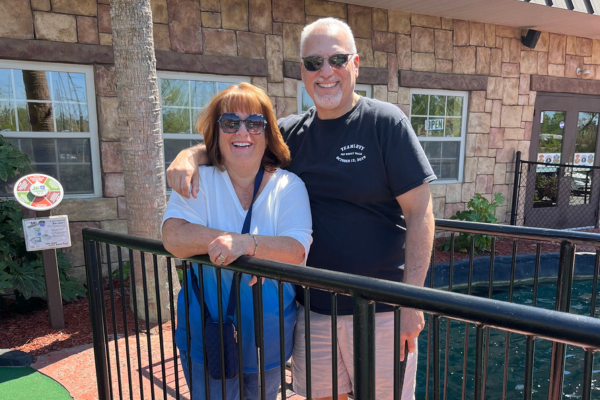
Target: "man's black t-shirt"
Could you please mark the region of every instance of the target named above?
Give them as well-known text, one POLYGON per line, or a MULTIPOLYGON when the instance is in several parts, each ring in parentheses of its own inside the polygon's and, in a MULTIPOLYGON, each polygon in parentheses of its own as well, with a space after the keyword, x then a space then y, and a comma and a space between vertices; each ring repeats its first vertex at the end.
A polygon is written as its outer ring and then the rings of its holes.
MULTIPOLYGON (((362 97, 351 111, 339 118, 331 120, 320 120, 314 107, 302 115, 293 115, 279 121, 280 130, 291 151, 292 161, 288 169, 304 181, 309 195, 313 222, 313 241, 307 261, 309 266, 401 282, 405 255, 405 232, 401 209, 395 197, 436 178, 405 115, 394 105, 362 97)), ((323 314, 331 314, 331 298, 329 293, 311 289, 310 310, 323 314)), ((338 314, 343 315, 352 314, 353 306, 351 297, 339 296, 338 301, 338 314)), ((390 311, 391 307, 379 304, 376 311, 390 311)), ((299 289, 297 299, 304 305, 303 292, 299 289)))

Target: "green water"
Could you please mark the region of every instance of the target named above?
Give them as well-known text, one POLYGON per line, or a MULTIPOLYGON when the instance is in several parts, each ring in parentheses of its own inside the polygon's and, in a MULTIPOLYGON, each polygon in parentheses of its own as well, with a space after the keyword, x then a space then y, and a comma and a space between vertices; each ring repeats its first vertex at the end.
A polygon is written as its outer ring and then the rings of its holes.
MULTIPOLYGON (((487 374, 485 386, 485 398, 492 400, 501 399, 503 392, 506 340, 506 332, 490 328, 487 374)), ((447 400, 462 399, 464 347, 466 324, 463 322, 451 321, 450 328, 447 400)), ((506 388, 506 399, 522 399, 525 371, 526 337, 512 332, 509 338, 509 353, 506 388)), ((536 338, 535 344, 533 379, 533 399, 547 400, 552 342, 536 338)), ((578 347, 568 346, 565 365, 563 399, 581 399, 583 373, 584 351, 578 347)), ((589 316, 592 290, 592 280, 584 280, 574 282, 571 297, 571 313, 589 316)), ((420 338, 416 398, 425 399, 426 389, 427 333, 432 319, 428 316, 427 325, 420 338)), ((476 328, 469 324, 468 333, 467 365, 465 399, 473 399, 473 384, 475 365, 475 348, 476 328)), ((536 307, 553 310, 555 305, 556 284, 539 284, 536 307)), ((441 391, 444 387, 444 359, 447 351, 446 338, 447 320, 441 317, 440 327, 441 391)), ((532 305, 533 287, 515 287, 512 302, 525 305, 532 305)), ((600 361, 598 355, 594 358, 592 384, 592 398, 600 395, 600 384, 596 384, 600 371, 600 361)), ((508 289, 494 291, 493 299, 507 301, 509 297, 508 289)), ((473 289, 474 296, 488 297, 488 288, 473 289)), ((430 371, 429 399, 433 399, 433 372, 430 371)), ((596 315, 600 315, 600 305, 596 309, 596 315)))

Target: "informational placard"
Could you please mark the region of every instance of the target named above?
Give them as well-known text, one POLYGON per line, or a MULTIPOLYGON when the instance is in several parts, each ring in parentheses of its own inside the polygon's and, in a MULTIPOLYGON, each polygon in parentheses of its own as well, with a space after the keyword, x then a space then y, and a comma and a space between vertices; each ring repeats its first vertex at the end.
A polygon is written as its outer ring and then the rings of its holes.
POLYGON ((595 153, 575 153, 573 161, 574 165, 583 166, 592 166, 594 165, 595 153))
POLYGON ((549 163, 558 164, 560 163, 561 155, 560 153, 538 153, 538 154, 537 162, 544 163, 549 163))
POLYGON ((64 193, 62 185, 54 178, 50 176, 41 174, 32 174, 23 177, 18 180, 14 187, 14 195, 17 201, 23 206, 29 209, 37 211, 42 211, 49 210, 55 207, 62 201, 64 193))
POLYGON ((41 218, 23 219, 23 228, 27 251, 34 251, 70 247, 71 243, 69 229, 68 216, 53 216, 41 218))
POLYGON ((439 118, 437 119, 427 119, 425 122, 425 127, 426 131, 443 131, 444 129, 444 120, 443 118, 439 118))

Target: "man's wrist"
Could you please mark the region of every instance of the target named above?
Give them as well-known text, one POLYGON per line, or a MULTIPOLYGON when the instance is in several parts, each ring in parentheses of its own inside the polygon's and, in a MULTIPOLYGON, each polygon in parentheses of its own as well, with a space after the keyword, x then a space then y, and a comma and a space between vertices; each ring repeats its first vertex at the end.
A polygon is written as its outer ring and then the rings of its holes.
POLYGON ((196 145, 196 147, 189 148, 185 150, 187 152, 188 158, 189 159, 191 159, 191 163, 196 167, 200 165, 199 162, 199 149, 196 145))

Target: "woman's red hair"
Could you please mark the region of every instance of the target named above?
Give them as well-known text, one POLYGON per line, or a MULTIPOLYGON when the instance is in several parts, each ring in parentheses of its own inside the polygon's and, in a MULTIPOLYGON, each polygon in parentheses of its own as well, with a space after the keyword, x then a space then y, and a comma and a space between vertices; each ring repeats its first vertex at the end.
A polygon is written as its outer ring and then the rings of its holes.
POLYGON ((196 122, 196 129, 203 136, 210 164, 223 170, 223 162, 219 147, 219 130, 218 121, 221 115, 228 112, 235 112, 243 111, 249 114, 262 114, 267 122, 265 130, 266 148, 261 163, 265 170, 272 172, 277 168, 289 165, 291 158, 289 150, 283 139, 278 127, 276 118, 269 98, 262 89, 245 82, 231 86, 217 94, 198 116, 196 122))

